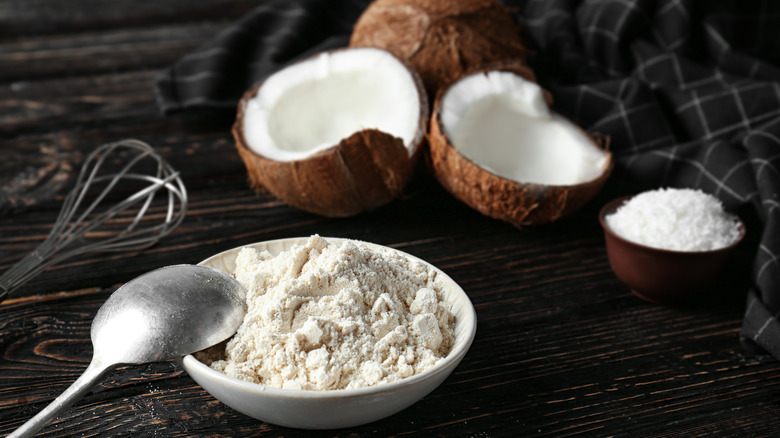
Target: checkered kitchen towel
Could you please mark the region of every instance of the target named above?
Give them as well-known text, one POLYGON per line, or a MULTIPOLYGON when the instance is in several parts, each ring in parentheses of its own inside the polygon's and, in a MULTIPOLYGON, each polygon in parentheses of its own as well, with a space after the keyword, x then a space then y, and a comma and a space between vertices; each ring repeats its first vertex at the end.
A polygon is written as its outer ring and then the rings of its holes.
MULTIPOLYGON (((699 188, 720 198, 729 209, 754 215, 760 236, 756 239, 752 287, 749 293, 741 336, 745 347, 753 351, 766 351, 780 359, 780 125, 780 0, 755 0, 613 0, 585 1, 563 0, 506 0, 515 10, 537 55, 530 61, 542 83, 555 96, 555 108, 590 131, 611 135, 617 173, 647 189, 666 186, 699 188)), ((369 0, 266 0, 254 11, 221 33, 210 43, 182 59, 159 76, 156 85, 160 106, 166 112, 199 107, 234 107, 241 94, 259 80, 289 62, 322 50, 346 45, 352 26, 369 0)))

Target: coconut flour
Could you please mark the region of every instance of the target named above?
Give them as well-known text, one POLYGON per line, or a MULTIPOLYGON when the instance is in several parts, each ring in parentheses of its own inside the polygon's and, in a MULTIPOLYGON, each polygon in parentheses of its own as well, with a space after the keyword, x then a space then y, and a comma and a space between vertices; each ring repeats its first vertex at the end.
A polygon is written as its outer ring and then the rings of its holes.
POLYGON ((618 235, 634 242, 657 248, 681 251, 704 251, 713 250, 728 246, 740 236, 739 224, 734 216, 724 211, 721 202, 713 196, 698 190, 669 188, 645 192, 635 196, 618 208, 615 213, 605 217, 607 225, 618 235))
POLYGON ((364 387, 412 376, 429 368, 446 356, 453 343, 454 317, 446 303, 435 271, 421 263, 416 263, 389 250, 371 248, 352 241, 335 244, 315 235, 306 242, 276 256, 249 248, 242 248, 237 256, 235 276, 247 290, 248 312, 236 335, 227 342, 223 352, 201 354, 197 357, 228 376, 273 387, 313 390, 327 390, 364 387))

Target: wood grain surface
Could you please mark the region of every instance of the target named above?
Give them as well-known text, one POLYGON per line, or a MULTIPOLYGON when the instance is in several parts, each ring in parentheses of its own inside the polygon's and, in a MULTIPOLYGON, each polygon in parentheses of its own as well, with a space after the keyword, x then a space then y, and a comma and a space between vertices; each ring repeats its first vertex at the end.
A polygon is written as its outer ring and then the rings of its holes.
MULTIPOLYGON (((86 367, 93 353, 88 331, 96 311, 117 286, 145 272, 167 264, 195 263, 219 251, 258 241, 315 234, 360 239, 398 248, 439 266, 462 286, 477 308, 477 336, 467 357, 442 386, 413 406, 389 418, 353 429, 313 432, 289 429, 251 419, 218 402, 191 380, 176 362, 121 367, 108 375, 95 389, 41 432, 41 436, 235 437, 240 436, 452 436, 477 437, 548 436, 776 436, 780 427, 780 365, 772 358, 745 354, 738 340, 755 235, 747 240, 714 293, 680 306, 657 306, 638 300, 610 271, 597 218, 598 208, 611 198, 633 190, 614 176, 603 193, 583 210, 553 224, 520 230, 481 215, 452 198, 422 171, 408 188, 409 196, 373 212, 347 219, 330 219, 304 213, 251 190, 229 131, 235 112, 161 115, 153 99, 152 80, 162 69, 211 37, 258 3, 238 0, 133 0, 114 2, 90 0, 6 0, 0 4, 0 156, 36 157, 43 153, 62 153, 77 169, 83 157, 98 145, 128 137, 150 142, 182 174, 190 199, 188 215, 178 230, 141 254, 94 255, 69 260, 44 272, 0 305, 0 434, 10 433, 61 393, 86 367)), ((0 216, 0 271, 6 270, 47 237, 67 190, 62 189, 41 201, 0 216)))

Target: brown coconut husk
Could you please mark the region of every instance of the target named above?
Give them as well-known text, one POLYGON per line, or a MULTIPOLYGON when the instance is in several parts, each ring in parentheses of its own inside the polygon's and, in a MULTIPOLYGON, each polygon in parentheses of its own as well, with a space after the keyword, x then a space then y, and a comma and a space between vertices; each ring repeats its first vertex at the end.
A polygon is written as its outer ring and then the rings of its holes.
POLYGON ((407 61, 420 75, 430 96, 434 96, 440 88, 458 78, 468 71, 494 62, 511 60, 524 62, 528 52, 521 38, 521 28, 512 17, 510 9, 497 0, 376 0, 368 6, 355 24, 350 42, 351 47, 368 46, 382 48, 407 61))
POLYGON ((273 160, 260 155, 248 146, 243 131, 243 120, 247 103, 256 95, 263 83, 247 91, 239 102, 236 120, 232 129, 238 151, 246 166, 251 186, 259 192, 268 192, 288 204, 305 211, 328 217, 347 217, 375 209, 404 195, 403 189, 413 176, 415 165, 422 151, 429 110, 426 96, 420 79, 411 69, 406 68, 413 77, 421 99, 420 105, 419 132, 412 144, 407 148, 401 139, 376 129, 368 129, 355 133, 332 147, 300 160, 286 162, 273 160))
MULTIPOLYGON (((484 215, 507 222, 519 228, 552 222, 568 215, 581 208, 598 194, 610 175, 613 168, 613 162, 610 153, 599 178, 577 185, 547 185, 521 182, 510 180, 489 172, 462 155, 453 147, 442 126, 441 115, 443 97, 450 87, 440 90, 435 101, 428 140, 429 146, 428 162, 431 170, 435 177, 445 189, 458 199, 484 215)), ((509 71, 530 80, 534 79, 533 72, 525 66, 508 64, 479 70, 485 72, 492 70, 509 71)), ((586 132, 586 137, 602 150, 608 150, 610 139, 590 136, 586 132)), ((550 94, 545 92, 545 97, 551 102, 550 94)))

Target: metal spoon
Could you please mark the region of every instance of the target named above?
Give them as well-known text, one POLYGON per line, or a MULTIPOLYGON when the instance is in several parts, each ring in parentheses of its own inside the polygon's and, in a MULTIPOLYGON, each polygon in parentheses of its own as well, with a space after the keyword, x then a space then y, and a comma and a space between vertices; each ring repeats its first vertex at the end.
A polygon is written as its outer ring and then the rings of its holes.
POLYGON ((120 364, 136 364, 172 360, 203 349, 221 342, 234 334, 243 320, 246 310, 244 289, 232 276, 210 267, 189 265, 177 265, 161 268, 138 277, 117 289, 100 308, 91 326, 91 337, 94 349, 92 361, 82 375, 61 395, 34 417, 8 436, 8 437, 30 437, 88 392, 108 371, 120 364))

